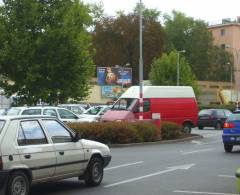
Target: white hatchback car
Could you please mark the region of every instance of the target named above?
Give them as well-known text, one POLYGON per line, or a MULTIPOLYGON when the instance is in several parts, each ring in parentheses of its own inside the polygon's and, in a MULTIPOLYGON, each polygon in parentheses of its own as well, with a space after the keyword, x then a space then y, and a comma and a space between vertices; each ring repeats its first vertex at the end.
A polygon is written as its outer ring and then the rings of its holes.
POLYGON ((1 116, 0 121, 0 194, 15 195, 27 195, 31 184, 42 182, 52 181, 74 177, 77 177, 84 180, 87 185, 91 186, 95 186, 101 183, 103 176, 103 169, 109 164, 111 157, 109 148, 104 144, 88 140, 80 139, 79 135, 55 118, 46 116, 14 116, 16 117, 1 116))
POLYGON ((79 122, 80 117, 68 109, 51 106, 35 106, 31 107, 13 107, 8 110, 6 114, 6 115, 10 116, 25 115, 44 115, 53 116, 64 122, 79 122))

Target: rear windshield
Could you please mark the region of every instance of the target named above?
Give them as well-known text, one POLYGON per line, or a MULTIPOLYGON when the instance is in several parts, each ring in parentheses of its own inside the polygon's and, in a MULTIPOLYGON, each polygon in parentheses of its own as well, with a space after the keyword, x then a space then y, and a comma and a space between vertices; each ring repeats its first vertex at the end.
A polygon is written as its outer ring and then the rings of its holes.
POLYGON ((0 134, 5 124, 5 121, 4 120, 0 120, 0 134))
POLYGON ((6 115, 11 116, 19 115, 21 110, 21 109, 16 108, 12 108, 8 110, 6 114, 6 115))
POLYGON ((211 115, 211 110, 201 110, 199 113, 199 115, 211 115))
POLYGON ((240 114, 231 114, 227 119, 227 121, 233 121, 240 120, 240 114))

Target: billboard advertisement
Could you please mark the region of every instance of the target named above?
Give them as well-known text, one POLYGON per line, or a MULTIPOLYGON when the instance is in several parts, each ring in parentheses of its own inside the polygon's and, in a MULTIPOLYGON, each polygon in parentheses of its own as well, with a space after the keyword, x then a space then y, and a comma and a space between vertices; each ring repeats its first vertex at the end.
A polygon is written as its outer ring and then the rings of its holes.
POLYGON ((103 86, 101 87, 102 93, 102 97, 107 98, 117 98, 126 90, 124 87, 124 89, 120 86, 109 86, 105 85, 107 86, 103 86))
POLYGON ((98 67, 97 70, 98 85, 102 86, 107 85, 131 85, 132 81, 132 70, 131 68, 119 67, 98 67))

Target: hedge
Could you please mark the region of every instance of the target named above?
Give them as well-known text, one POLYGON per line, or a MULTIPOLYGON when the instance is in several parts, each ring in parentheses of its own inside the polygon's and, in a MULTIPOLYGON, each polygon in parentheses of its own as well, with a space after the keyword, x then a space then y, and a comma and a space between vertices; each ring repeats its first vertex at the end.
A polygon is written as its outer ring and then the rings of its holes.
POLYGON ((80 134, 82 138, 87 139, 93 140, 108 144, 124 144, 129 143, 150 142, 157 141, 161 140, 161 134, 160 129, 156 127, 157 126, 152 123, 146 122, 134 122, 130 123, 124 122, 114 122, 100 123, 94 122, 96 123, 68 123, 68 126, 72 129, 80 134))
POLYGON ((183 137, 185 137, 187 134, 181 130, 183 129, 182 126, 177 124, 173 122, 162 122, 161 125, 161 135, 163 140, 167 140, 176 139, 183 137))

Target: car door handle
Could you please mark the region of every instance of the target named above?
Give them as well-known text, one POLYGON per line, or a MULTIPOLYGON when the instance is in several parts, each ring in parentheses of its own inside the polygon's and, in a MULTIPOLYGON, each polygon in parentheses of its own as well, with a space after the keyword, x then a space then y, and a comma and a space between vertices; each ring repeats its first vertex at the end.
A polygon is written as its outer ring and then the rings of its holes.
POLYGON ((64 151, 60 151, 59 153, 60 155, 64 155, 64 151))
POLYGON ((29 154, 23 156, 27 159, 30 159, 31 157, 31 155, 29 154))

